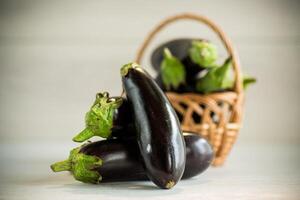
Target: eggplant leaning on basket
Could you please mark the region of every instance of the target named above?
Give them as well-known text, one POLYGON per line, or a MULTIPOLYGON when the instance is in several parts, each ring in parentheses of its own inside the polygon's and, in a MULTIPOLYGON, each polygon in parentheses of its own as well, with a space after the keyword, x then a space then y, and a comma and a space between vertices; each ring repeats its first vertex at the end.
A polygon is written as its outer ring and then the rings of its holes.
POLYGON ((161 188, 168 189, 172 188, 181 178, 184 171, 185 163, 185 146, 179 121, 175 112, 171 104, 163 92, 147 72, 135 63, 129 63, 121 68, 122 81, 126 96, 132 108, 135 124, 137 134, 136 138, 139 146, 140 151, 148 176, 155 184, 161 188))
MULTIPOLYGON (((135 139, 129 139, 125 140, 121 139, 110 139, 86 144, 81 147, 72 150, 68 159, 51 165, 51 169, 55 172, 66 171, 70 171, 76 180, 88 183, 110 182, 119 181, 126 181, 149 180, 144 168, 137 143, 135 139)), ((186 145, 186 159, 185 170, 182 178, 185 179, 198 175, 208 168, 212 161, 213 157, 213 152, 212 148, 207 141, 198 135, 191 133, 184 133, 184 137, 186 145)), ((129 133, 123 133, 126 135, 129 133)))

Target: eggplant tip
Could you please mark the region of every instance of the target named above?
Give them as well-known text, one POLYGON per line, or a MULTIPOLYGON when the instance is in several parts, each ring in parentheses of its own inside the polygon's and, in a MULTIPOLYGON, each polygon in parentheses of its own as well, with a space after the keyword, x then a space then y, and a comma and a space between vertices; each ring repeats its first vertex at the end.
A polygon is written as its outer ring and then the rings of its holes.
POLYGON ((172 188, 175 184, 175 182, 171 180, 170 182, 169 180, 165 186, 166 189, 168 189, 172 188))
POLYGON ((130 69, 140 68, 140 65, 134 62, 129 63, 124 65, 123 66, 121 69, 121 74, 123 77, 127 75, 130 69))

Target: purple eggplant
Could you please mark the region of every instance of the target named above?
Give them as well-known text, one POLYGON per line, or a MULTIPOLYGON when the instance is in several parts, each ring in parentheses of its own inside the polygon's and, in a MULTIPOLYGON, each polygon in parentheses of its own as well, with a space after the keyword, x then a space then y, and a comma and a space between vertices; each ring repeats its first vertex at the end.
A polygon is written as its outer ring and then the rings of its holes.
POLYGON ((163 92, 147 72, 135 63, 130 63, 122 67, 121 72, 123 85, 128 101, 132 108, 137 136, 136 137, 148 177, 158 186, 164 189, 170 189, 180 180, 184 171, 185 163, 185 146, 179 121, 175 112, 171 104, 163 92))
MULTIPOLYGON (((143 164, 138 145, 135 139, 110 139, 86 144, 81 147, 72 150, 68 159, 51 165, 51 169, 55 172, 64 171, 71 171, 75 179, 83 182, 92 183, 122 181, 128 181, 149 180, 143 164)), ((200 174, 210 166, 213 158, 213 152, 212 148, 206 140, 196 134, 190 133, 184 133, 184 137, 186 146, 186 161, 184 173, 182 178, 185 179, 193 177, 200 174)), ((126 136, 128 133, 124 133, 126 136)))

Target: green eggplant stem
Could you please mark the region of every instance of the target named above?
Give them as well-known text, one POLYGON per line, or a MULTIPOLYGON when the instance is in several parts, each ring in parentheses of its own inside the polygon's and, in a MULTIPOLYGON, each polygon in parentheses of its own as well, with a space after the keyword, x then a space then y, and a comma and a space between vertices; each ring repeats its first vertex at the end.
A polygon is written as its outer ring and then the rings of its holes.
POLYGON ((121 76, 124 77, 127 75, 130 69, 139 68, 140 68, 140 65, 134 62, 132 62, 127 64, 126 64, 122 67, 120 71, 121 71, 121 76))
POLYGON ((121 106, 123 102, 123 98, 121 97, 109 97, 109 94, 106 92, 102 92, 104 93, 99 93, 96 95, 96 99, 90 109, 86 114, 85 118, 85 122, 86 126, 85 129, 75 136, 73 139, 74 142, 82 142, 89 139, 94 136, 98 136, 101 137, 106 138, 110 137, 112 129, 114 125, 114 114, 116 110, 117 109, 121 106))
POLYGON ((58 162, 55 163, 50 166, 52 170, 52 171, 57 172, 66 171, 70 171, 71 169, 71 161, 70 163, 69 159, 66 160, 58 162))
POLYGON ((163 52, 164 58, 172 58, 173 57, 169 49, 168 48, 164 48, 163 52))
POLYGON ((102 161, 99 157, 95 156, 87 155, 83 153, 80 153, 81 146, 72 150, 71 151, 68 159, 63 161, 57 162, 51 165, 50 168, 51 168, 53 172, 70 171, 76 180, 87 183, 92 183, 96 184, 100 182, 102 178, 97 169, 98 168, 102 166, 102 161))
POLYGON ((72 140, 75 142, 84 142, 84 141, 89 139, 95 135, 93 131, 89 128, 85 128, 85 129, 75 136, 72 140))

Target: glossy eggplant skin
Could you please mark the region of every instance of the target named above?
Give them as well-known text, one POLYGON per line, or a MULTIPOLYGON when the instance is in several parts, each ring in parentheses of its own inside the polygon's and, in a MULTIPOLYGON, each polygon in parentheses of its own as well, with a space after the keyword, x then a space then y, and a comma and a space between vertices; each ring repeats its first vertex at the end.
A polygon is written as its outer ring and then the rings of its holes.
POLYGON ((85 146, 80 149, 80 153, 83 153, 87 155, 97 156, 101 159, 103 164, 99 167, 95 169, 101 176, 102 178, 101 182, 128 181, 139 180, 146 180, 147 178, 141 159, 138 146, 135 140, 130 139, 126 140, 118 139, 110 139, 91 143, 85 146))
POLYGON ((201 173, 207 169, 210 165, 214 157, 214 153, 212 148, 210 144, 207 141, 207 140, 200 136, 193 133, 184 133, 184 137, 186 145, 186 162, 184 174, 182 178, 185 179, 193 177, 201 173))
POLYGON ((180 123, 174 110, 169 101, 163 92, 151 77, 143 68, 129 68, 126 74, 122 74, 122 80, 128 101, 131 105, 134 115, 135 126, 137 135, 137 140, 143 161, 145 165, 148 176, 158 187, 165 189, 169 189, 175 185, 181 178, 184 171, 185 163, 185 145, 180 126, 180 123))
POLYGON ((130 107, 128 100, 125 98, 123 98, 123 101, 121 106, 115 110, 113 120, 113 126, 111 136, 110 138, 122 138, 135 137, 135 130, 134 123, 133 114, 130 107))
MULTIPOLYGON (((96 169, 95 169, 102 177, 102 182, 126 181, 130 181, 149 180, 145 171, 139 151, 137 143, 134 139, 111 139, 91 143, 81 148, 80 152, 85 154, 99 157, 103 161, 103 165, 96 169)), ((186 145, 186 163, 184 173, 181 179, 187 179, 195 176, 201 173, 210 166, 211 162, 213 158, 213 153, 212 148, 207 141, 203 138, 195 134, 191 133, 184 133, 184 138, 186 145)), ((124 133, 125 136, 129 133, 124 133)))
POLYGON ((154 78, 156 79, 154 79, 158 86, 164 91, 166 91, 166 89, 163 83, 161 74, 160 73, 154 78))

